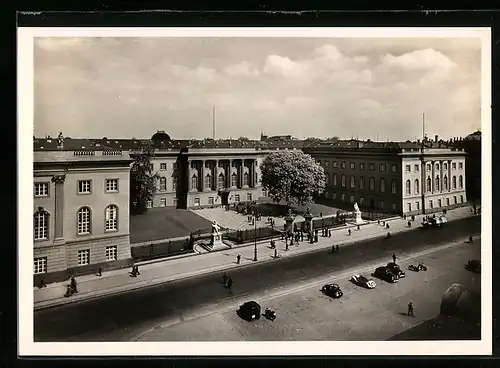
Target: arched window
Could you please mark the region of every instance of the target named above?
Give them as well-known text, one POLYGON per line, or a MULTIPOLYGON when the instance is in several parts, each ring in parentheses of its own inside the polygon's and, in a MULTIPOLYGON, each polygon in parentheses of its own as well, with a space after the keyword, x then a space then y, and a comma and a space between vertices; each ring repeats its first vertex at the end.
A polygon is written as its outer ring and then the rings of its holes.
POLYGON ((370 177, 369 182, 369 189, 370 191, 374 191, 375 189, 375 179, 372 177, 370 177))
POLYGON ((456 177, 457 176, 453 176, 452 179, 452 189, 455 190, 457 186, 456 177))
POLYGON ((427 180, 427 192, 431 192, 432 190, 432 182, 430 177, 428 177, 427 180))
POLYGON ((447 190, 448 190, 448 180, 447 176, 444 176, 443 181, 443 186, 444 188, 442 189, 447 190))
POLYGON ((337 184, 337 174, 334 173, 333 176, 333 186, 336 186, 337 184))
POLYGON ((220 189, 220 188, 224 188, 225 186, 225 177, 223 173, 220 173, 218 177, 217 187, 220 189))
POLYGON ((341 176, 341 185, 342 187, 346 187, 346 177, 343 173, 341 176))
POLYGON ((435 187, 436 191, 439 191, 440 189, 440 180, 439 176, 436 176, 435 181, 435 187))
POLYGON ((328 173, 325 173, 325 179, 326 185, 329 185, 330 178, 328 173))
POLYGON ((207 173, 205 177, 204 184, 204 188, 207 189, 211 188, 211 183, 212 179, 210 173, 207 173))
POLYGON ((237 177, 236 173, 233 173, 231 176, 231 185, 232 187, 236 187, 237 185, 237 177))
POLYGON ((34 239, 37 240, 41 240, 48 239, 48 233, 49 215, 47 211, 40 207, 39 211, 35 212, 34 217, 34 239))
POLYGON ((360 189, 363 190, 365 189, 365 179, 362 175, 360 178, 360 189))
POLYGON ((355 187, 355 178, 356 177, 352 176, 350 178, 350 188, 354 189, 355 187))
POLYGON ((463 177, 461 174, 459 177, 459 188, 462 189, 463 189, 463 177))
POLYGON ((78 220, 77 229, 79 235, 91 234, 91 209, 88 207, 83 207, 78 210, 78 214, 77 216, 78 220))
POLYGON ((244 173, 243 178, 243 185, 248 186, 249 184, 249 177, 248 173, 244 173))
POLYGON ((385 193, 386 189, 386 185, 385 180, 384 178, 381 178, 380 183, 380 192, 385 193))
POLYGON ((167 182, 165 177, 160 177, 160 191, 166 191, 167 186, 167 182))
POLYGON ((191 178, 191 190, 195 190, 198 189, 198 179, 196 174, 192 174, 194 175, 191 178))
POLYGON ((414 184, 414 194, 419 194, 419 180, 417 179, 415 179, 414 184))
POLYGON ((393 179, 391 182, 391 193, 393 194, 397 194, 397 184, 396 180, 393 179))
POLYGON ((113 231, 118 230, 118 207, 115 205, 109 205, 105 210, 105 231, 113 231))
POLYGON ((406 191, 406 195, 411 195, 411 184, 410 180, 407 180, 405 185, 406 191))

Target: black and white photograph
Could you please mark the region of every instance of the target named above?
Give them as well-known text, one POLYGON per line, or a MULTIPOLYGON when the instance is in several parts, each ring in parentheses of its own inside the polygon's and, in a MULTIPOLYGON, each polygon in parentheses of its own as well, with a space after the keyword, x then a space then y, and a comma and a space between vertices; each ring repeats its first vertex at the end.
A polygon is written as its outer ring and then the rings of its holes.
POLYGON ((443 355, 479 355, 491 353, 492 329, 491 302, 491 40, 488 28, 175 28, 18 28, 19 235, 19 354, 24 355, 443 355))

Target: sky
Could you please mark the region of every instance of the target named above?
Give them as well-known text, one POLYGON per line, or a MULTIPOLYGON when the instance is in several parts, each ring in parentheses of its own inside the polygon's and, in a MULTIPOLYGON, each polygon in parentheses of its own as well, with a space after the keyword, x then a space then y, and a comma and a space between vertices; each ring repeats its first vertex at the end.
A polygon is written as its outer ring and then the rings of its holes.
POLYGON ((216 107, 216 138, 237 138, 241 136, 258 139, 262 131, 267 135, 291 135, 298 138, 317 137, 321 138, 332 137, 380 140, 413 140, 422 137, 422 116, 425 112, 426 132, 431 138, 435 135, 445 138, 464 136, 480 128, 481 108, 481 39, 424 38, 418 39, 366 38, 204 38, 57 37, 53 38, 36 38, 34 44, 34 116, 36 137, 60 133, 73 138, 149 138, 158 130, 164 130, 174 139, 204 138, 212 137, 213 107, 216 107))

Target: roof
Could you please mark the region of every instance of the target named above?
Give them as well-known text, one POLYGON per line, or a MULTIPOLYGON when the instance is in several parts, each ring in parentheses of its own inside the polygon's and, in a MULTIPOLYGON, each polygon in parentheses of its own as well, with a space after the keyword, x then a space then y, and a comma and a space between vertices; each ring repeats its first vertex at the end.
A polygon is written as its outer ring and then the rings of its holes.
POLYGON ((61 163, 76 162, 116 162, 120 161, 124 162, 131 162, 132 160, 128 154, 120 151, 96 151, 81 150, 77 151, 38 151, 34 152, 34 163, 40 164, 41 163, 53 163, 57 162, 61 163))

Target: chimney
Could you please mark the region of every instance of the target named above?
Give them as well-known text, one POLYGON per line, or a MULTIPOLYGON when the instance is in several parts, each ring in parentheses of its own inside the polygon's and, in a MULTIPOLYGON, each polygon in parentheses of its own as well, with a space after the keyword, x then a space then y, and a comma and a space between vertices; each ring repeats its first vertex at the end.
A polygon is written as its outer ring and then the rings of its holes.
POLYGON ((435 143, 439 142, 438 141, 438 135, 435 135, 435 143))

